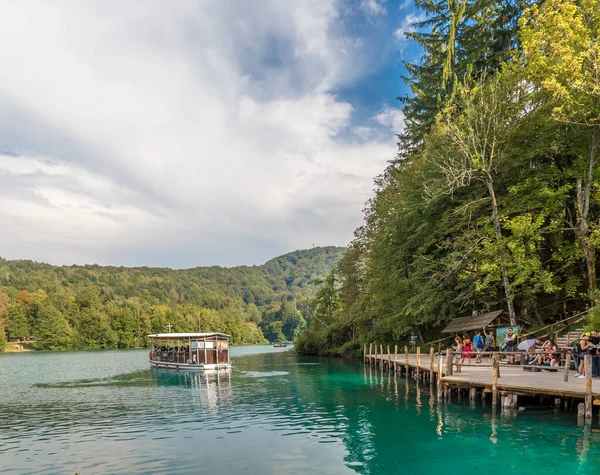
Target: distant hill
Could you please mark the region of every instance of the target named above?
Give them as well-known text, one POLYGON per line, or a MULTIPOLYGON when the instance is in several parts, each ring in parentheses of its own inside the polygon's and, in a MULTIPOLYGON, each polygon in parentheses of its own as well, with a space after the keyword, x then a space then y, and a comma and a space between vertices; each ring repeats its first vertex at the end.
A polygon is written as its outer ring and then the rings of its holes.
POLYGON ((147 333, 166 331, 166 324, 171 323, 175 331, 224 331, 231 334, 235 342, 257 343, 266 340, 291 339, 304 325, 311 312, 308 302, 315 294, 314 281, 328 274, 347 249, 339 247, 321 247, 293 252, 272 259, 260 266, 218 267, 199 267, 181 270, 141 267, 134 268, 92 265, 78 266, 58 266, 22 260, 0 260, 0 325, 4 326, 8 338, 34 336, 40 340, 39 347, 51 349, 76 348, 106 348, 144 346, 147 333))

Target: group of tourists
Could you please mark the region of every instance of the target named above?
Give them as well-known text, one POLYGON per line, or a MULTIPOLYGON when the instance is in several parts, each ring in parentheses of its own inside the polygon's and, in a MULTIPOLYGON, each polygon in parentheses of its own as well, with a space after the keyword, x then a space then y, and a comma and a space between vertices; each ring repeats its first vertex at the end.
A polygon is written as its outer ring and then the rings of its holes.
MULTIPOLYGON (((461 365, 467 361, 468 365, 475 356, 475 363, 482 363, 482 353, 487 352, 502 351, 508 353, 517 352, 518 356, 507 355, 508 364, 519 364, 533 366, 559 367, 561 359, 556 341, 550 338, 543 341, 533 336, 520 342, 517 341, 517 336, 512 328, 508 328, 501 345, 497 345, 496 335, 493 330, 488 331, 484 328, 475 333, 472 339, 468 333, 456 336, 454 344, 456 372, 461 373, 461 365)), ((585 378, 585 366, 584 361, 586 355, 592 355, 592 378, 600 378, 600 331, 593 330, 583 334, 571 351, 575 364, 576 373, 574 377, 585 378)))
POLYGON ((484 352, 498 351, 495 333, 492 329, 488 334, 484 328, 481 330, 476 332, 476 333, 472 340, 469 334, 457 335, 455 338, 455 343, 454 347, 456 360, 457 372, 461 372, 461 364, 463 364, 466 359, 470 365, 471 359, 475 354, 475 363, 482 363, 481 353, 484 352))

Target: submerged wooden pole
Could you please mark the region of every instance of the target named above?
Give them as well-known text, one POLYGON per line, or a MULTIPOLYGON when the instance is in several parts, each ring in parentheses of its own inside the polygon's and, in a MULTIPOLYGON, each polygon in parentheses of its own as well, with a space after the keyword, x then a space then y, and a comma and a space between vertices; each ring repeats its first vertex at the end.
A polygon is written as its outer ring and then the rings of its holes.
POLYGON ((492 394, 492 407, 494 411, 497 407, 498 397, 497 383, 499 372, 499 364, 498 355, 494 355, 493 360, 493 371, 492 394))
POLYGON ((430 381, 433 381, 434 375, 434 353, 435 351, 433 345, 430 349, 430 381))
POLYGON ((584 356, 584 363, 586 382, 585 387, 586 391, 585 396, 585 415, 586 421, 590 421, 592 417, 593 402, 592 391, 592 356, 588 354, 584 356))
POLYGON ((453 359, 452 351, 449 347, 446 351, 446 376, 452 376, 453 374, 453 366, 452 357, 453 359))
POLYGON ((416 350, 417 352, 417 356, 416 373, 416 378, 419 379, 420 373, 420 348, 418 345, 416 350))
POLYGON ((438 365, 437 378, 436 382, 437 388, 438 402, 442 400, 443 395, 442 380, 443 365, 442 358, 442 354, 443 353, 439 352, 438 357, 438 365))
POLYGON ((387 349, 388 359, 387 364, 388 366, 388 370, 391 370, 391 362, 390 351, 390 347, 391 346, 387 345, 387 349))
POLYGON ((469 398, 471 403, 475 402, 476 399, 477 389, 476 387, 471 387, 469 391, 469 398))

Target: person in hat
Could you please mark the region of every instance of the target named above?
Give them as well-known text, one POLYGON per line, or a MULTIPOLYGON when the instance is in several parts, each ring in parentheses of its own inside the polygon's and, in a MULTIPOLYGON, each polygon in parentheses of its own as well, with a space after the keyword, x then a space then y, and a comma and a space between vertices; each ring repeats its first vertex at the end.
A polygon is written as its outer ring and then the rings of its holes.
POLYGON ((585 368, 584 359, 585 355, 589 355, 591 349, 595 346, 589 341, 591 334, 590 332, 585 332, 581 337, 577 345, 577 351, 579 362, 578 370, 577 373, 578 373, 577 377, 581 378, 585 378, 585 368))

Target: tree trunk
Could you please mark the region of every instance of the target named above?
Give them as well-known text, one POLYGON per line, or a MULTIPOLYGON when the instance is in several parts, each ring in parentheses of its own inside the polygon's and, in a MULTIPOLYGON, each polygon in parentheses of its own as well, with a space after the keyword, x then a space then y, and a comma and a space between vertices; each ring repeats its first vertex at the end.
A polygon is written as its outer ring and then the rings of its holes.
POLYGON ((511 326, 516 326, 516 316, 513 304, 507 267, 505 259, 503 242, 496 198, 493 183, 489 178, 486 182, 491 200, 494 224, 498 246, 498 254, 501 268, 503 285, 504 287, 508 310, 511 326))
POLYGON ((590 298, 594 298, 594 293, 597 288, 596 275, 596 250, 589 238, 589 226, 588 217, 591 194, 591 190, 593 185, 593 175, 597 159, 597 151, 599 146, 600 130, 598 126, 595 126, 592 131, 592 135, 590 141, 590 147, 585 175, 581 178, 577 180, 577 213, 578 217, 577 228, 577 237, 585 258, 588 282, 588 288, 590 292, 590 298))

